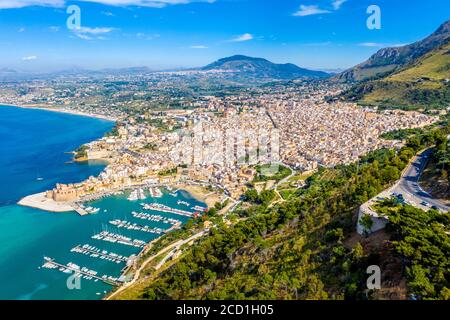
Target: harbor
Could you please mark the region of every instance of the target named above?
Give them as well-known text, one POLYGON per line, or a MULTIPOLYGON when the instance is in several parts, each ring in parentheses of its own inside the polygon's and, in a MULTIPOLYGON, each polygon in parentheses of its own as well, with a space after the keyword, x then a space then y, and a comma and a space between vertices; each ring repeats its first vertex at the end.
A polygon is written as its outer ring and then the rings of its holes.
POLYGON ((44 263, 41 270, 60 271, 62 276, 66 278, 74 272, 81 271, 78 276, 82 280, 85 287, 91 287, 96 297, 101 297, 113 287, 127 281, 125 276, 130 268, 149 244, 165 234, 179 228, 190 219, 199 215, 202 210, 194 210, 203 208, 204 204, 197 201, 188 194, 179 190, 164 190, 160 187, 141 187, 127 190, 115 191, 113 195, 103 196, 96 200, 83 202, 79 207, 87 212, 82 220, 86 219, 98 221, 91 234, 67 249, 67 253, 71 257, 61 259, 58 255, 50 254, 52 258, 44 263), (109 288, 98 288, 100 282, 109 288), (61 263, 65 260, 72 261, 68 264, 61 263))
POLYGON ((89 280, 100 281, 104 282, 109 285, 118 286, 121 284, 117 278, 107 275, 99 276, 97 271, 91 270, 85 267, 80 268, 79 266, 71 262, 70 262, 65 265, 57 262, 53 259, 48 257, 44 257, 45 262, 42 266, 42 268, 51 269, 57 269, 62 272, 75 275, 75 277, 82 278, 89 280))
POLYGON ((155 203, 151 203, 153 204, 143 204, 142 207, 146 210, 150 210, 168 213, 171 213, 184 216, 191 217, 195 217, 199 215, 198 212, 193 212, 174 208, 167 206, 163 204, 155 203))
POLYGON ((89 256, 93 258, 96 258, 113 262, 117 263, 126 262, 128 261, 130 257, 120 255, 112 252, 108 252, 107 250, 102 250, 93 246, 86 244, 82 245, 78 245, 72 248, 70 251, 89 256))
POLYGON ((132 230, 146 232, 161 235, 165 233, 165 230, 164 230, 160 228, 152 228, 146 225, 141 225, 134 223, 128 222, 130 221, 115 219, 117 220, 112 220, 108 222, 118 228, 124 228, 128 230, 132 230))
POLYGON ((92 239, 104 241, 108 242, 121 244, 129 246, 133 246, 138 248, 142 248, 146 245, 145 241, 137 239, 132 239, 123 235, 106 231, 99 232, 101 233, 96 234, 91 237, 92 239))
POLYGON ((175 224, 179 224, 182 222, 180 220, 164 217, 160 215, 140 212, 139 213, 134 211, 133 210, 132 215, 132 216, 139 219, 146 220, 168 224, 177 225, 175 224))

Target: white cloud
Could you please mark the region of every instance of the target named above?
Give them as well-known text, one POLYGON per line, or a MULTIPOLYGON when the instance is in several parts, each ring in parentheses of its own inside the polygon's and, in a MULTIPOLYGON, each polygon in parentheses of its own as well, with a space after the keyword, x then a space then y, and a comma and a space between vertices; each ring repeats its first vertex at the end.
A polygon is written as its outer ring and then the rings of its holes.
POLYGON ((32 56, 27 56, 22 58, 23 61, 29 61, 36 60, 38 57, 34 55, 32 56))
POLYGON ((347 0, 334 0, 332 4, 332 5, 334 9, 335 10, 339 10, 340 8, 347 0))
POLYGON ((360 46, 367 47, 382 47, 386 45, 382 43, 370 42, 365 42, 357 44, 360 46))
POLYGON ((76 36, 81 39, 86 40, 93 40, 93 38, 87 35, 79 33, 75 33, 76 36))
POLYGON ((143 33, 139 32, 141 33, 137 33, 136 36, 138 39, 145 40, 153 40, 159 38, 160 38, 160 34, 149 34, 151 35, 143 33))
POLYGON ((93 28, 89 27, 79 27, 81 28, 72 30, 75 35, 79 38, 83 40, 93 40, 95 36, 97 40, 98 39, 101 40, 105 40, 107 39, 101 35, 108 33, 109 33, 115 30, 115 28, 105 27, 97 27, 93 28))
POLYGON ((160 8, 164 7, 168 5, 187 4, 195 2, 200 2, 213 3, 217 0, 79 0, 79 1, 100 3, 105 5, 118 6, 132 6, 153 7, 160 8))
POLYGON ((0 2, 0 9, 4 9, 19 8, 31 6, 43 6, 60 7, 64 6, 65 2, 65 0, 3 0, 1 1, 0 2))
MULTIPOLYGON (((327 9, 323 9, 321 8, 317 5, 300 5, 300 9, 292 15, 295 16, 306 16, 322 14, 332 13, 333 11, 327 9)), ((346 0, 333 0, 331 4, 333 10, 335 11, 339 10, 344 3, 348 1, 346 0)))
POLYGON ((305 16, 321 14, 331 13, 331 11, 323 9, 321 9, 316 5, 300 5, 300 9, 292 15, 295 16, 305 16))
POLYGON ((408 45, 410 43, 399 43, 390 45, 392 47, 400 47, 408 45))
POLYGON ((106 27, 98 27, 94 28, 88 27, 79 27, 81 28, 74 30, 78 33, 89 34, 95 35, 107 33, 111 32, 115 30, 114 28, 106 27))
POLYGON ((23 27, 22 27, 18 29, 18 32, 21 33, 25 32, 25 28, 23 27))
POLYGON ((206 49, 209 47, 202 45, 193 45, 189 47, 192 49, 206 49))
POLYGON ((359 43, 358 46, 369 47, 401 47, 407 45, 407 43, 400 43, 394 44, 386 43, 368 42, 362 42, 364 43, 359 43))
MULTIPOLYGON (((135 6, 148 7, 161 8, 169 5, 186 4, 195 2, 199 2, 214 3, 216 0, 78 0, 84 2, 89 2, 96 3, 113 6, 135 6)), ((63 0, 0 0, 0 9, 21 8, 31 6, 44 6, 59 7, 63 7, 69 1, 63 0)))
POLYGON ((231 42, 239 42, 248 41, 254 39, 254 37, 253 35, 249 33, 246 33, 229 40, 231 42))

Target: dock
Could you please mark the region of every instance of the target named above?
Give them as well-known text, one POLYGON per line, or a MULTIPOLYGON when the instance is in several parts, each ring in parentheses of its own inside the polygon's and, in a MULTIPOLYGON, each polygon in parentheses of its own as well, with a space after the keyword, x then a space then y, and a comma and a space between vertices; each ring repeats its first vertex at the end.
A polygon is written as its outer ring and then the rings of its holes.
POLYGON ((146 242, 142 240, 134 239, 129 238, 119 234, 112 233, 105 231, 103 231, 100 233, 92 236, 91 238, 94 239, 113 243, 117 243, 125 245, 130 246, 141 248, 143 248, 146 244, 146 242))
POLYGON ((165 205, 154 203, 150 204, 144 204, 143 207, 146 210, 151 210, 160 212, 171 213, 184 216, 191 217, 195 216, 195 213, 183 210, 172 208, 165 205))
POLYGON ((120 286, 121 284, 120 282, 113 280, 109 279, 112 278, 107 276, 100 277, 87 272, 69 265, 64 265, 57 262, 54 259, 45 257, 46 263, 42 266, 49 269, 56 267, 58 268, 62 268, 65 270, 69 270, 79 274, 99 280, 107 284, 114 286, 120 286))
POLYGON ((144 232, 161 235, 164 233, 164 230, 159 228, 153 228, 149 226, 145 225, 142 225, 134 223, 124 220, 120 220, 116 219, 118 220, 112 220, 108 222, 118 228, 124 228, 128 230, 131 230, 144 232))
POLYGON ((99 258, 103 260, 110 260, 110 261, 119 263, 122 262, 127 262, 129 258, 129 257, 125 256, 121 256, 121 255, 106 251, 107 250, 102 250, 92 246, 86 244, 82 246, 78 245, 71 249, 71 252, 73 252, 86 255, 95 258, 99 258))

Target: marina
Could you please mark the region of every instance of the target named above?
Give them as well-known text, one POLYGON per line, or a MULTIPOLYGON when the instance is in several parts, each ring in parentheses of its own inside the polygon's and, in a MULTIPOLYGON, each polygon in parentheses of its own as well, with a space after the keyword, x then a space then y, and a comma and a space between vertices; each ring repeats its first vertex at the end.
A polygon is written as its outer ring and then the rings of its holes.
POLYGON ((144 220, 147 220, 155 222, 160 222, 162 223, 176 225, 182 223, 179 220, 170 218, 164 217, 160 215, 145 213, 141 212, 139 213, 134 211, 131 213, 133 217, 144 220))
POLYGON ((130 201, 145 200, 146 198, 144 190, 142 188, 138 188, 138 189, 133 190, 130 195, 127 199, 130 201))
POLYGON ((157 187, 150 187, 149 190, 150 194, 152 198, 160 198, 164 195, 163 194, 159 188, 157 187))
POLYGON ((91 270, 85 267, 79 268, 81 267, 71 262, 67 263, 67 265, 62 264, 57 262, 53 259, 48 257, 44 257, 45 262, 41 267, 48 269, 57 269, 62 272, 70 274, 70 273, 74 273, 76 278, 83 278, 87 280, 101 281, 107 284, 111 285, 116 286, 120 285, 118 278, 106 275, 98 276, 98 271, 91 270))
POLYGON ((112 220, 108 222, 118 228, 124 228, 128 230, 132 230, 146 232, 161 235, 165 233, 165 230, 164 230, 160 228, 152 228, 146 225, 140 225, 123 220, 115 219, 117 220, 112 220))
POLYGON ((191 206, 189 205, 191 204, 186 201, 179 200, 178 199, 177 204, 180 205, 191 206))
POLYGON ((169 207, 190 211, 188 206, 176 203, 179 200, 189 202, 191 206, 204 204, 183 192, 174 192, 173 196, 169 195, 175 188, 145 182, 105 190, 100 189, 94 193, 81 196, 76 202, 57 202, 47 197, 44 191, 54 187, 54 178, 58 177, 65 181, 81 181, 100 174, 108 164, 102 161, 90 161, 86 163, 71 162, 72 153, 61 153, 61 149, 74 150, 86 141, 93 141, 113 128, 113 123, 50 112, 7 107, 3 109, 5 116, 1 119, 7 128, 15 128, 19 125, 13 121, 19 115, 29 121, 48 121, 44 129, 24 126, 31 138, 21 144, 19 153, 17 141, 2 140, 4 150, 8 150, 11 164, 16 167, 23 162, 23 172, 30 171, 20 180, 12 170, 10 175, 5 171, 7 181, 15 181, 10 188, 4 188, 1 226, 16 226, 3 228, 0 236, 4 243, 17 238, 11 246, 2 246, 4 263, 0 264, 0 270, 4 276, 3 285, 9 289, 0 292, 1 299, 100 299, 115 286, 120 285, 124 272, 140 254, 145 245, 160 237, 162 233, 143 232, 111 225, 109 221, 118 220, 141 226, 148 225, 148 229, 159 228, 165 232, 170 232, 188 221, 191 216, 174 216, 159 210, 145 213, 140 203, 151 203, 156 201, 169 207), (69 275, 78 269, 81 275, 76 277, 91 280, 83 282, 81 290, 68 290, 65 284, 69 275), (30 170, 29 152, 43 156, 36 158, 30 170), (24 197, 28 206, 8 205, 24 197), (137 200, 131 201, 126 200, 136 188, 143 190, 135 192, 137 200), (63 214, 50 214, 41 210, 67 213, 63 214), (50 140, 40 137, 55 137, 50 140), (44 255, 50 259, 43 261, 44 255))
POLYGON ((184 211, 186 210, 177 209, 161 204, 157 203, 153 203, 151 204, 144 204, 142 205, 145 210, 151 210, 176 214, 179 215, 190 217, 194 217, 198 216, 198 213, 194 212, 184 211))
POLYGON ((142 248, 145 246, 146 242, 141 240, 136 239, 132 239, 128 237, 119 234, 113 233, 107 231, 103 231, 100 233, 96 234, 91 237, 93 239, 100 240, 113 243, 117 243, 129 246, 137 247, 138 248, 142 248))
POLYGON ((196 205, 195 207, 194 205, 191 209, 202 212, 204 212, 208 209, 207 208, 196 205))
POLYGON ((78 245, 70 250, 70 252, 73 252, 96 258, 113 262, 117 263, 126 262, 128 261, 129 257, 120 255, 115 253, 106 251, 107 250, 102 250, 94 246, 88 245, 89 244, 85 244, 83 245, 78 245))
MULTIPOLYGON (((82 211, 84 215, 110 217, 106 221, 102 220, 100 232, 90 236, 93 240, 108 243, 103 246, 95 245, 91 243, 79 244, 72 247, 69 252, 78 256, 84 256, 88 258, 79 263, 77 259, 71 260, 87 267, 81 268, 73 262, 66 265, 54 263, 54 259, 47 260, 43 267, 49 269, 55 269, 65 273, 70 273, 79 270, 83 272, 78 277, 100 283, 118 286, 134 260, 139 256, 141 251, 148 243, 164 234, 180 228, 187 219, 195 217, 199 214, 190 210, 202 211, 204 208, 200 206, 198 202, 190 200, 177 190, 172 192, 172 196, 168 193, 163 193, 159 187, 152 187, 139 186, 128 190, 115 191, 101 196, 91 201, 77 204, 77 211, 82 211), (95 264, 88 261, 108 262, 110 266, 120 265, 120 269, 107 268, 105 273, 113 274, 115 276, 98 276, 95 267, 85 268, 95 264), (149 192, 149 199, 161 199, 159 203, 146 202, 145 192, 149 192), (135 239, 131 232, 142 232, 142 239, 135 239), (143 212, 137 208, 155 211, 155 213, 143 212), (171 217, 169 213, 184 217, 177 218, 171 217), (101 215, 90 215, 101 211, 101 215), (142 222, 134 221, 139 218, 142 222), (119 228, 124 232, 118 232, 119 228), (106 202, 110 204, 105 207, 106 202), (122 208, 131 208, 127 210, 122 208)), ((97 288, 95 295, 100 295, 97 288)))

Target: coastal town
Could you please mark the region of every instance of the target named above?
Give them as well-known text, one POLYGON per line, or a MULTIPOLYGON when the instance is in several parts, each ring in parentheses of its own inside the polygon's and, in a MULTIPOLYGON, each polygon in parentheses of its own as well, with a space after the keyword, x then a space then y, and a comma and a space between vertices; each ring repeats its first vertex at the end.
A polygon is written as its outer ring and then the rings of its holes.
POLYGON ((108 114, 117 116, 116 125, 112 132, 102 138, 82 146, 74 152, 74 161, 106 160, 108 165, 99 176, 90 178, 85 181, 71 184, 59 184, 37 198, 26 198, 20 203, 56 211, 75 207, 71 204, 81 203, 85 200, 113 193, 126 188, 159 185, 185 186, 194 185, 213 188, 221 201, 229 197, 237 202, 247 189, 247 184, 253 180, 256 173, 255 166, 259 164, 281 164, 299 172, 312 172, 320 167, 332 167, 336 165, 352 163, 370 151, 385 147, 400 147, 400 141, 380 139, 381 134, 400 129, 424 127, 437 121, 437 117, 413 111, 388 110, 383 111, 337 100, 331 102, 328 98, 338 95, 342 89, 338 86, 301 84, 297 86, 286 86, 276 85, 266 90, 256 89, 248 93, 242 92, 237 95, 217 96, 202 96, 186 109, 154 110, 149 108, 138 114, 122 111, 115 113, 116 108, 85 106, 68 108, 68 112, 88 112, 94 115, 108 114))
MULTIPOLYGON (((181 318, 289 318, 285 300, 300 314, 295 301, 335 301, 408 300, 413 301, 450 300, 450 1, 434 0, 361 1, 351 0, 300 1, 251 0, 0 0, 0 135, 2 189, 0 193, 0 270, 2 277, 0 300, 50 300, 96 301, 102 318, 121 309, 101 300, 144 301, 145 313, 181 318)), ((319 308, 313 302, 314 313, 340 308, 319 308)), ((123 308, 126 314, 136 310, 136 306, 123 308)))

